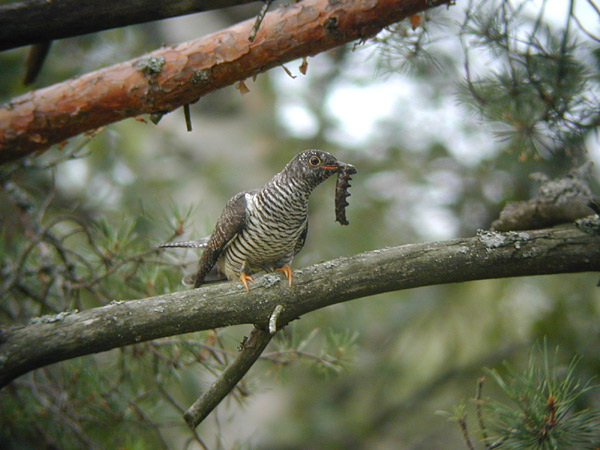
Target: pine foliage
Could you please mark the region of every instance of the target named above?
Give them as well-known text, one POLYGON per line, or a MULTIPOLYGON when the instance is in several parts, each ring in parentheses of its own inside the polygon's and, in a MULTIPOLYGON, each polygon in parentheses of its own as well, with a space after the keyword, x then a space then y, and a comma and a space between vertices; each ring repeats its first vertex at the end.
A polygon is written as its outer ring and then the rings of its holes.
POLYGON ((547 157, 551 154, 579 155, 584 152, 584 139, 590 131, 595 131, 600 124, 600 111, 598 107, 600 100, 600 61, 598 57, 598 39, 592 35, 579 33, 575 36, 573 28, 582 28, 571 2, 564 28, 559 30, 543 21, 551 5, 543 1, 536 17, 530 17, 524 11, 529 2, 514 3, 506 1, 482 2, 473 0, 466 12, 460 35, 464 54, 466 78, 461 88, 459 99, 470 106, 485 120, 497 124, 496 136, 505 143, 506 148, 519 154, 524 158, 531 156, 547 157))
MULTIPOLYGON (((474 400, 479 422, 479 432, 481 443, 485 449, 536 450, 589 450, 597 448, 600 441, 600 409, 581 408, 590 394, 598 389, 597 385, 580 381, 576 375, 577 359, 573 359, 566 369, 558 363, 558 349, 551 358, 545 345, 542 351, 537 348, 531 352, 527 367, 521 370, 505 361, 500 369, 485 369, 486 373, 499 388, 507 400, 499 400, 487 396, 482 398, 483 377, 479 382, 476 398, 474 400)), ((451 418, 459 423, 469 450, 475 448, 466 426, 466 408, 463 402, 455 408, 451 418)))

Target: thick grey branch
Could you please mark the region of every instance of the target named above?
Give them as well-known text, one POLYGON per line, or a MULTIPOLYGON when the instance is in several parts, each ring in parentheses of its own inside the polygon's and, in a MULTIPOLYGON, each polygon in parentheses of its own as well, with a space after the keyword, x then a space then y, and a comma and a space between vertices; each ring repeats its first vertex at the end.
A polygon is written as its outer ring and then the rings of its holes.
POLYGON ((167 1, 145 0, 33 0, 24 0, 0 5, 0 51, 29 44, 79 35, 119 27, 232 6, 252 2, 257 0, 171 0, 167 1))
POLYGON ((367 252, 317 264, 294 272, 294 286, 290 289, 281 274, 269 274, 256 278, 248 294, 239 282, 229 282, 145 299, 119 302, 85 311, 44 317, 27 326, 2 330, 0 349, 0 386, 4 386, 17 376, 39 367, 71 358, 161 337, 243 323, 258 324, 265 329, 275 307, 280 304, 284 307, 278 320, 279 327, 304 314, 329 305, 384 292, 438 284, 504 277, 594 271, 600 271, 600 237, 585 233, 570 225, 562 228, 508 233, 482 232, 476 237, 439 242, 406 245, 367 252))

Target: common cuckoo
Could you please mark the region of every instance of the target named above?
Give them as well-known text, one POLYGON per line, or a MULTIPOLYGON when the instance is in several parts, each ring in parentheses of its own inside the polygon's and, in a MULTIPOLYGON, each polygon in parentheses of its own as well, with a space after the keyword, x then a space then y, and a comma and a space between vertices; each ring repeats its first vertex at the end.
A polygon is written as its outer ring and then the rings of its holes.
POLYGON ((248 282, 252 281, 251 274, 261 271, 283 271, 291 288, 293 276, 290 265, 294 256, 300 251, 304 244, 308 228, 307 210, 309 197, 314 188, 333 174, 345 174, 342 184, 344 197, 336 198, 336 205, 346 206, 348 174, 357 173, 352 165, 341 162, 327 152, 311 149, 299 153, 277 174, 261 188, 238 193, 229 200, 217 222, 214 230, 210 236, 199 240, 161 244, 161 247, 181 247, 204 248, 196 273, 184 278, 184 282, 199 287, 205 282, 225 279, 240 280, 249 292, 248 282))

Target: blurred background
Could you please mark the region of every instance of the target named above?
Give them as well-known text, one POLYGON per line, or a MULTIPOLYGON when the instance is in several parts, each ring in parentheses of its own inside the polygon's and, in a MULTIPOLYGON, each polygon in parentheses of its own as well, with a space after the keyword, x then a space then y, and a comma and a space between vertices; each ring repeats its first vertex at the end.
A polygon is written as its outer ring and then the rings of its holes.
MULTIPOLYGON (((152 247, 183 231, 178 240, 208 236, 226 201, 238 191, 261 186, 300 150, 319 147, 356 166, 347 211, 350 227, 334 223, 334 179, 320 185, 310 199, 310 233, 304 249, 294 261, 294 268, 388 246, 472 236, 479 229, 488 229, 506 201, 530 199, 539 186, 528 177, 537 171, 553 178, 600 156, 597 129, 599 123, 600 13, 594 2, 550 0, 523 2, 464 2, 432 10, 392 27, 364 44, 351 44, 307 59, 307 75, 300 74, 301 59, 272 70, 246 82, 250 92, 243 95, 233 86, 211 93, 192 106, 193 132, 186 132, 182 110, 166 115, 157 126, 146 120, 128 119, 105 128, 92 139, 79 135, 62 148, 0 168, 1 270, 0 324, 24 323, 37 316, 181 290, 180 277, 193 269, 199 255, 193 251, 152 252, 152 247), (31 244, 33 237, 49 234, 62 244, 31 244)), ((6 448, 59 448, 466 449, 458 424, 437 413, 473 396, 483 367, 498 367, 504 359, 523 366, 533 345, 545 338, 552 348, 558 344, 561 363, 581 355, 576 375, 584 380, 599 375, 598 274, 575 274, 482 281, 422 288, 364 298, 314 312, 288 325, 234 393, 192 434, 180 416, 234 355, 249 327, 236 327, 173 337, 68 361, 22 376, 0 393, 0 445, 6 448)), ((34 89, 135 57, 161 46, 194 39, 255 15, 260 6, 255 4, 118 29, 55 42, 34 89)), ((0 102, 29 91, 21 85, 26 47, 0 53, 0 102)), ((581 406, 598 406, 598 394, 582 397, 581 406)), ((595 163, 591 183, 596 193, 599 165, 595 163)), ((484 388, 487 395, 499 394, 490 381, 484 388)))

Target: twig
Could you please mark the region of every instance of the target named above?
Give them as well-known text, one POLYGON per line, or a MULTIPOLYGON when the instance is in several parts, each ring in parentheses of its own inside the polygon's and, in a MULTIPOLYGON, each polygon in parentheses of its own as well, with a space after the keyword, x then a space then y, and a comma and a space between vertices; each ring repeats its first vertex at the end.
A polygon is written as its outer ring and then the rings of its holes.
POLYGON ((595 5, 594 1, 590 0, 588 0, 587 3, 595 10, 598 15, 600 15, 600 9, 599 7, 595 5))
POLYGON ((105 272, 98 275, 92 278, 73 285, 70 287, 73 289, 92 288, 90 287, 94 285, 121 269, 125 265, 140 259, 155 252, 155 249, 151 248, 151 249, 144 250, 137 253, 129 256, 120 260, 116 263, 108 268, 105 272))
POLYGON ((572 17, 575 22, 580 30, 590 38, 598 43, 600 43, 600 37, 597 36, 587 30, 580 21, 574 13, 572 17))
POLYGON ((144 422, 148 429, 153 431, 153 433, 156 437, 155 444, 157 448, 161 448, 168 449, 169 447, 164 438, 162 434, 159 430, 157 425, 144 411, 135 401, 139 401, 140 397, 144 397, 150 393, 150 391, 146 391, 138 396, 134 401, 128 401, 127 403, 131 410, 144 422))
POLYGON ((25 64, 26 68, 26 72, 23 79, 23 84, 26 86, 34 82, 39 74, 50 49, 52 42, 50 39, 50 41, 40 42, 32 45, 29 50, 25 64))
POLYGON ((464 416, 457 420, 463 433, 463 436, 465 440, 468 449, 471 450, 475 450, 471 441, 469 435, 467 428, 466 420, 465 416, 464 416))
POLYGON ((242 349, 236 358, 223 372, 207 391, 202 394, 190 407, 185 413, 183 417, 192 430, 196 428, 237 384, 252 366, 264 350, 271 339, 273 335, 266 331, 261 330, 255 327, 252 332, 249 339, 244 343, 242 349))
POLYGON ((91 449, 98 448, 86 433, 81 427, 77 419, 73 418, 69 411, 63 408, 59 407, 59 396, 56 390, 47 387, 46 383, 40 384, 36 383, 34 376, 31 376, 30 387, 29 387, 32 397, 40 404, 44 404, 47 409, 53 414, 53 419, 56 423, 60 423, 64 427, 71 430, 76 437, 86 448, 91 449), (44 390, 44 395, 39 391, 44 390))
POLYGON ((477 416, 483 440, 485 443, 485 448, 488 450, 490 449, 490 445, 488 442, 488 437, 486 428, 483 420, 482 403, 482 398, 481 400, 483 384, 485 380, 485 376, 478 379, 477 386, 475 401, 477 416))
POLYGON ((264 18, 273 0, 264 0, 264 4, 258 14, 254 25, 252 29, 248 38, 249 42, 253 42, 264 18))
POLYGON ((187 103, 183 105, 183 109, 187 131, 190 132, 192 131, 192 125, 190 107, 190 105, 191 104, 187 103))

